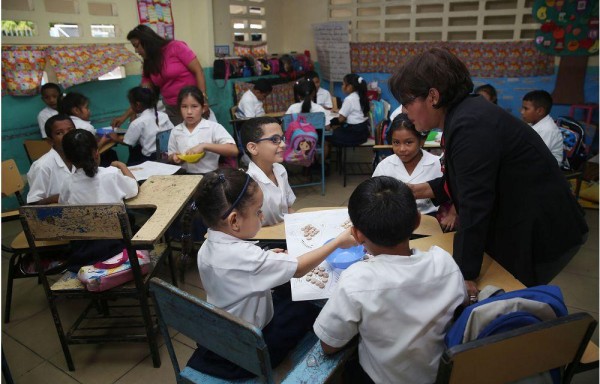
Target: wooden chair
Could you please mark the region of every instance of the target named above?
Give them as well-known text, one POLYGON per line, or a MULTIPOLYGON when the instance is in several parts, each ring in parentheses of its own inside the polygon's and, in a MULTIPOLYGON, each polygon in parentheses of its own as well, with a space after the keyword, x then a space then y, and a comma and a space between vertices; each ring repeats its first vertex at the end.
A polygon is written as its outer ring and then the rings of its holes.
POLYGON ((158 331, 155 321, 151 315, 148 294, 148 281, 157 271, 156 267, 168 256, 173 276, 173 264, 166 244, 157 244, 150 252, 150 271, 146 276, 142 275, 135 249, 131 242, 132 235, 124 204, 99 204, 97 205, 69 205, 25 206, 20 208, 21 221, 35 260, 62 348, 69 370, 75 370, 68 344, 84 344, 110 342, 148 342, 154 366, 160 367, 160 359, 156 337, 158 331), (94 292, 88 291, 73 272, 65 272, 58 281, 52 284, 40 267, 41 261, 36 240, 73 240, 121 239, 128 253, 133 275, 133 281, 102 292, 94 292), (66 333, 57 306, 58 299, 86 299, 88 304, 66 333), (126 299, 124 306, 121 299, 126 299))
MULTIPOLYGON (((30 249, 25 237, 25 233, 21 231, 11 242, 9 246, 2 244, 2 250, 11 255, 8 265, 7 286, 5 300, 4 322, 8 323, 10 319, 14 279, 38 277, 37 272, 33 273, 23 269, 21 267, 26 257, 30 255, 30 249)), ((25 201, 21 195, 26 183, 19 171, 13 158, 2 162, 2 196, 7 197, 15 195, 18 201, 19 205, 24 205, 25 201)), ((48 252, 64 247, 68 242, 59 241, 57 242, 38 242, 37 247, 48 252)), ((15 220, 19 220, 19 210, 8 211, 2 213, 2 222, 15 220)))
POLYGON ((456 346, 445 351, 441 359, 436 380, 437 384, 447 383, 454 384, 484 383, 488 384, 507 383, 553 369, 566 367, 562 376, 561 383, 569 383, 577 369, 580 360, 597 323, 588 313, 575 313, 567 316, 509 331, 456 346))
MULTIPOLYGON (((284 134, 289 125, 293 120, 295 115, 304 117, 308 123, 312 124, 317 131, 319 138, 316 154, 319 155, 320 163, 321 177, 319 181, 313 182, 311 181, 303 183, 290 185, 293 188, 304 187, 308 186, 321 185, 322 195, 325 195, 325 166, 324 147, 325 139, 324 141, 325 127, 325 115, 322 111, 317 113, 301 113, 293 115, 289 114, 283 116, 282 127, 284 134)), ((287 144, 291 146, 291 143, 287 144)))
POLYGON ((41 157, 45 154, 52 148, 50 144, 47 140, 25 140, 23 143, 26 153, 30 163, 32 163, 41 157))
POLYGON ((168 130, 157 132, 156 139, 156 157, 157 161, 162 162, 168 162, 168 144, 171 132, 171 129, 168 130))
POLYGON ((232 126, 233 130, 233 136, 239 151, 237 158, 238 167, 242 164, 242 158, 247 157, 247 156, 243 147, 241 139, 241 128, 245 119, 239 119, 236 114, 237 108, 236 104, 230 108, 230 118, 231 118, 230 122, 232 126))
POLYGON ((197 343, 258 376, 254 379, 244 380, 243 383, 274 383, 275 381, 285 383, 322 383, 329 379, 335 371, 355 350, 355 344, 334 355, 328 356, 323 353, 320 342, 311 331, 274 371, 271 367, 269 353, 260 329, 226 312, 155 277, 150 284, 159 320, 159 324, 168 350, 178 383, 224 383, 225 381, 197 371, 189 367, 180 370, 179 365, 169 333, 170 327, 193 339, 197 343))

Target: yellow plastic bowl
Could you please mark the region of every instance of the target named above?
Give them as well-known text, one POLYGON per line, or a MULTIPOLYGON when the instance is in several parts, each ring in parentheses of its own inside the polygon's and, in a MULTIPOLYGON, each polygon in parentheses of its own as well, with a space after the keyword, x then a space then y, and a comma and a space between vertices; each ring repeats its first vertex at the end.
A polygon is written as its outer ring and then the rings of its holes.
POLYGON ((205 151, 197 154, 178 154, 178 158, 182 160, 183 161, 190 163, 195 163, 202 159, 205 155, 205 151))

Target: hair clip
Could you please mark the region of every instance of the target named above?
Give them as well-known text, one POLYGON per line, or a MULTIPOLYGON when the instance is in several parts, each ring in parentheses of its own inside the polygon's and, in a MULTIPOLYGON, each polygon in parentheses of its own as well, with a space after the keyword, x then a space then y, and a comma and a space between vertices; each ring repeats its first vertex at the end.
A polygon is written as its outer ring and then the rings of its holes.
POLYGON ((358 82, 360 83, 364 82, 364 79, 363 78, 359 76, 358 78, 358 82))
POLYGON ((225 175, 221 173, 219 174, 218 175, 218 179, 221 183, 225 183, 226 181, 225 175))

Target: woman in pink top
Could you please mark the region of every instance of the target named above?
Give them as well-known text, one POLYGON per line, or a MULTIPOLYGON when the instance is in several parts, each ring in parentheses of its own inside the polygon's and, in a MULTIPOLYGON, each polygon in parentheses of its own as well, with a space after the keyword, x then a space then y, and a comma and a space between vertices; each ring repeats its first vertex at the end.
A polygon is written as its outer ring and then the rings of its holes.
MULTIPOLYGON (((150 87, 159 89, 167 114, 174 125, 180 124, 182 120, 177 104, 177 95, 184 86, 197 86, 204 94, 205 100, 207 100, 205 78, 203 69, 195 54, 184 42, 176 40, 166 40, 149 27, 144 25, 139 25, 128 33, 127 37, 139 55, 143 58, 142 86, 150 87)), ((128 118, 133 116, 133 111, 129 108, 125 114, 112 120, 112 126, 119 126, 128 118)))

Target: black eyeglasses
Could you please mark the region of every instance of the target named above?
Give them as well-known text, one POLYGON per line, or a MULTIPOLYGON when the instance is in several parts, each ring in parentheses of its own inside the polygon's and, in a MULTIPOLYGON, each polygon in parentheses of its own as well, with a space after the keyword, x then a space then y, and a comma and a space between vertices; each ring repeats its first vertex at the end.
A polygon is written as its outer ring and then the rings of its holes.
POLYGON ((273 136, 266 138, 262 138, 254 141, 257 143, 263 141, 271 141, 273 144, 278 145, 282 142, 286 143, 285 142, 285 137, 282 135, 273 135, 273 136))

